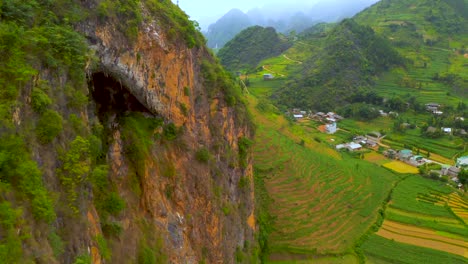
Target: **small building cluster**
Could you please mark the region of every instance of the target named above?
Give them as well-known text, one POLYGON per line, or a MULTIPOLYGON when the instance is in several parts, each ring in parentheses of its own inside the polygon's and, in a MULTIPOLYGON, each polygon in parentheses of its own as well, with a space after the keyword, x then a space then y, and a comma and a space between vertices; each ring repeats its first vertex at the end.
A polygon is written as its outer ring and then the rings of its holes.
POLYGON ((382 110, 379 110, 379 112, 380 116, 385 117, 390 117, 395 118, 399 116, 400 115, 396 112, 392 111, 388 112, 388 113, 382 110))
POLYGON ((337 129, 338 129, 337 122, 342 120, 345 118, 333 112, 324 113, 322 112, 317 112, 311 116, 312 119, 325 123, 325 132, 329 134, 333 134, 336 133, 337 129))
POLYGON ((313 119, 321 122, 328 123, 341 121, 345 118, 333 112, 329 112, 325 114, 326 113, 321 112, 317 112, 310 117, 313 119))
MULTIPOLYGON (((346 149, 353 152, 356 151, 360 150, 364 147, 370 148, 375 150, 378 146, 379 143, 381 139, 380 135, 379 133, 377 137, 369 136, 371 135, 365 136, 358 136, 354 137, 352 141, 348 143, 340 144, 335 147, 337 150, 346 149)), ((378 132, 373 132, 376 133, 378 132)))
POLYGON ((446 164, 442 164, 426 158, 420 155, 414 155, 412 151, 408 149, 405 149, 398 151, 392 149, 388 149, 382 153, 387 157, 391 159, 396 159, 415 167, 418 167, 427 163, 428 164, 433 163, 441 165, 441 170, 431 170, 431 172, 435 172, 441 176, 447 176, 451 180, 457 183, 459 187, 462 187, 457 176, 461 171, 463 169, 468 168, 468 156, 458 158, 455 166, 451 166, 446 164))
POLYGON ((304 118, 308 118, 310 115, 311 114, 307 111, 302 110, 298 108, 294 108, 290 111, 286 113, 290 115, 293 117, 297 120, 303 119, 304 118))
POLYGON ((427 111, 432 113, 436 115, 442 115, 443 113, 440 109, 441 105, 437 103, 429 103, 425 105, 427 111))
POLYGON ((291 116, 295 119, 297 120, 301 120, 305 118, 309 118, 324 123, 324 131, 322 132, 325 132, 329 134, 335 134, 338 129, 338 127, 337 122, 344 119, 345 118, 333 112, 324 113, 322 112, 318 112, 314 114, 310 111, 305 111, 298 108, 292 108, 294 109, 288 111, 286 114, 291 116))

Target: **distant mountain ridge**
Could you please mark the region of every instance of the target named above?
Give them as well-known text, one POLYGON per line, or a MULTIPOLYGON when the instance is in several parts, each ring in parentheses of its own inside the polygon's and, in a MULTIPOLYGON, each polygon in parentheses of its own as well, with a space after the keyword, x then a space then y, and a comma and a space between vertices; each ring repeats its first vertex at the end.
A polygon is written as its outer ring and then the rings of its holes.
POLYGON ((378 1, 376 0, 360 0, 356 1, 334 0, 329 1, 322 0, 315 4, 292 5, 290 4, 273 4, 260 8, 254 8, 245 13, 238 9, 232 9, 216 22, 210 25, 205 33, 208 43, 208 47, 213 48, 221 48, 238 33, 244 29, 251 26, 256 25, 275 28, 277 32, 284 33, 288 33, 292 31, 301 32, 315 24, 321 22, 335 22, 347 17, 350 17, 367 7, 378 1))

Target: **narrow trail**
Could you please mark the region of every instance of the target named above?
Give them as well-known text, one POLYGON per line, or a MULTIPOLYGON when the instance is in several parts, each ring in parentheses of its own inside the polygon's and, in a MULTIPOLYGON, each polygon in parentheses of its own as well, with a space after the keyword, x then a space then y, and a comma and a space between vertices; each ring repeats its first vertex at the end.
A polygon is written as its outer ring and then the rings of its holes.
POLYGON ((302 64, 304 62, 300 61, 294 60, 290 58, 285 55, 283 55, 284 58, 290 61, 295 62, 299 64, 302 64))
POLYGON ((250 93, 245 83, 241 78, 240 81, 242 83, 244 90, 246 93, 246 94, 250 94, 250 93))
POLYGON ((285 75, 280 73, 275 72, 267 68, 267 65, 263 65, 262 68, 267 71, 273 74, 275 74, 282 77, 285 77, 285 75))
POLYGON ((300 41, 295 42, 297 43, 308 46, 313 46, 313 45, 300 41))

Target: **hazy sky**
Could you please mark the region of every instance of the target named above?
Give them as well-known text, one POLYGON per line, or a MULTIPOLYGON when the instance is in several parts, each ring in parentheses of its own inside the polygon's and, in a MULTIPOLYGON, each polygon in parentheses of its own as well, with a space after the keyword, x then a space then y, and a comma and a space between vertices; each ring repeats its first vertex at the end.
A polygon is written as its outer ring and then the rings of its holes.
MULTIPOLYGON (((287 3, 293 5, 296 3, 304 3, 304 2, 312 4, 317 0, 285 0, 281 1, 263 0, 179 0, 179 5, 191 18, 196 20, 213 17, 218 17, 226 13, 233 8, 237 8, 245 12, 256 7, 261 7, 276 2, 280 2, 287 3)), ((175 3, 177 3, 177 0, 171 0, 175 3)))

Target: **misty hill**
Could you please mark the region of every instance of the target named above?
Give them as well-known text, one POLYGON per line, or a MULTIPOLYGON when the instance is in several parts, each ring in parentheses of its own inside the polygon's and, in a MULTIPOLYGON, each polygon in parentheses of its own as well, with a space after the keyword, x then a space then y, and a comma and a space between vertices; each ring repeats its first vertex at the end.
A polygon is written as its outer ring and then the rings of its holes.
MULTIPOLYGON (((466 98, 468 94, 466 88, 468 84, 468 73, 466 59, 468 36, 468 0, 443 0, 439 1, 427 0, 414 1, 406 0, 384 0, 375 5, 356 16, 356 22, 368 25, 391 41, 392 45, 413 62, 401 76, 390 74, 387 79, 406 88, 420 87, 422 83, 433 83, 431 88, 437 88, 441 92, 450 92, 466 98)), ((420 93, 417 97, 423 97, 420 93)))
POLYGON ((344 103, 351 103, 356 95, 372 85, 374 76, 394 66, 404 64, 404 59, 392 48, 387 40, 379 36, 369 27, 360 25, 350 19, 346 19, 331 30, 323 41, 323 47, 305 62, 302 71, 289 83, 273 96, 279 104, 289 107, 306 107, 321 110, 331 110, 344 103))
POLYGON ((207 44, 209 48, 223 47, 226 43, 237 35, 241 31, 249 26, 253 25, 249 17, 240 10, 238 9, 232 9, 222 17, 215 23, 210 25, 207 32, 204 34, 207 39, 207 44))
POLYGON ((356 22, 368 25, 372 27, 377 31, 392 39, 396 46, 401 47, 415 47, 416 44, 442 45, 448 45, 445 37, 452 37, 459 38, 461 34, 468 33, 467 21, 468 17, 468 0, 443 0, 439 1, 429 0, 422 0, 418 1, 410 0, 383 0, 356 16, 356 22))
POLYGON ((292 45, 284 38, 283 38, 271 27, 264 28, 259 26, 254 26, 244 30, 233 39, 226 44, 218 53, 222 65, 227 69, 231 71, 256 67, 259 62, 266 58, 276 56, 288 49, 292 45))
POLYGON ((287 3, 283 4, 275 3, 259 8, 254 8, 245 13, 237 9, 234 9, 230 11, 216 22, 210 25, 205 35, 208 41, 209 48, 221 47, 238 33, 249 26, 256 25, 275 28, 278 32, 286 34, 292 31, 301 32, 319 22, 336 22, 344 18, 353 16, 358 12, 376 2, 378 0, 360 0, 356 1, 338 0, 328 1, 322 0, 315 4, 307 3, 287 3))
POLYGON ((441 1, 423 0, 419 1, 409 0, 383 0, 360 13, 353 20, 347 20, 328 32, 315 29, 307 30, 307 34, 302 34, 302 38, 308 38, 316 45, 314 55, 303 64, 303 68, 284 89, 277 92, 274 96, 279 104, 290 107, 308 107, 323 110, 336 109, 342 103, 356 103, 355 93, 366 91, 378 92, 383 95, 395 94, 396 89, 402 93, 410 93, 423 104, 434 100, 424 94, 423 88, 429 89, 433 92, 444 94, 452 92, 457 96, 466 97, 466 86, 468 82, 468 75, 466 69, 466 60, 463 55, 468 52, 464 44, 468 39, 467 17, 468 0, 445 0, 441 1), (389 71, 396 66, 398 70, 389 71))

